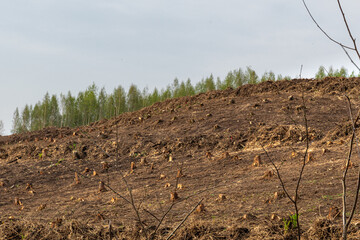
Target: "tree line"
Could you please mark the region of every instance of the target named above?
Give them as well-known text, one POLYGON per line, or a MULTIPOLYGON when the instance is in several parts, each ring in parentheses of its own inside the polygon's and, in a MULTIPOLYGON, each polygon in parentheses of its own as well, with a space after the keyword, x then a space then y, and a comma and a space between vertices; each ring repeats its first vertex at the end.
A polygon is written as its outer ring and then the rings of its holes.
MULTIPOLYGON (((38 130, 49 126, 60 127, 75 127, 85 125, 103 119, 108 119, 121 114, 125 112, 138 110, 142 108, 167 99, 193 95, 213 90, 223 90, 230 87, 236 88, 245 84, 254 84, 270 80, 271 81, 290 79, 288 76, 276 75, 271 71, 264 73, 260 78, 257 74, 250 66, 244 70, 240 68, 229 72, 222 81, 218 76, 215 80, 212 74, 192 86, 191 80, 179 81, 176 77, 172 83, 165 88, 160 90, 156 88, 150 93, 147 87, 141 91, 136 85, 132 84, 126 92, 122 85, 114 89, 111 93, 107 93, 104 87, 100 89, 94 84, 90 85, 85 91, 79 92, 76 97, 70 91, 66 94, 54 95, 50 96, 47 92, 42 100, 34 105, 26 105, 21 111, 17 107, 14 113, 12 133, 20 133, 38 130)), ((328 71, 322 65, 316 74, 316 78, 322 78, 328 76, 348 77, 348 73, 346 69, 334 70, 331 66, 328 71)))

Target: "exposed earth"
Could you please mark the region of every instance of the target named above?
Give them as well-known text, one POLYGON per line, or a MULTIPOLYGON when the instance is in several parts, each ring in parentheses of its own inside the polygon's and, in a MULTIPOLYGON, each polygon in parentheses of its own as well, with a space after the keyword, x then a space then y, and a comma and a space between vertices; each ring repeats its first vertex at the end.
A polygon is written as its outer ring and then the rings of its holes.
MULTIPOLYGON (((166 239, 186 216, 191 214, 175 233, 172 239, 296 239, 297 230, 285 226, 289 216, 294 215, 294 205, 285 195, 278 178, 264 149, 280 169, 280 173, 290 196, 294 196, 297 182, 303 159, 307 161, 299 190, 300 225, 303 239, 340 239, 342 231, 342 186, 341 181, 349 149, 352 128, 345 94, 350 97, 355 118, 360 107, 360 78, 326 78, 321 80, 299 79, 288 81, 266 82, 255 85, 245 85, 237 89, 230 89, 164 101, 135 112, 122 114, 118 117, 75 129, 65 128, 47 128, 37 132, 0 137, 0 239, 144 239, 146 234, 151 239, 166 239), (306 132, 302 94, 304 94, 310 143, 306 157, 306 132)), ((355 147, 348 175, 348 215, 351 210, 356 187, 359 164, 357 148, 355 147)), ((349 239, 360 239, 360 216, 357 208, 349 230, 349 239)))

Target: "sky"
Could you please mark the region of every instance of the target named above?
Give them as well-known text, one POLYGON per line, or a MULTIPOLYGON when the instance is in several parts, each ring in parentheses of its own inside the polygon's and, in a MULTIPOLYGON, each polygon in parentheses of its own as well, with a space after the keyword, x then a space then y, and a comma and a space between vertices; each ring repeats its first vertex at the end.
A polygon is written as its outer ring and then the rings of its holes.
MULTIPOLYGON (((250 66, 260 75, 270 70, 278 74, 287 75, 294 78, 299 76, 301 65, 303 65, 302 77, 312 78, 320 66, 339 68, 344 66, 351 72, 355 69, 340 47, 328 40, 310 19, 301 0, 130 0, 13 0, 0 2, 0 119, 4 122, 5 134, 10 134, 13 114, 17 106, 20 110, 27 104, 35 105, 46 93, 59 95, 70 91, 75 95, 94 83, 110 92, 120 84, 127 90, 133 82, 141 89, 148 87, 150 91, 155 87, 161 89, 172 83, 173 79, 185 80, 190 78, 193 84, 212 74, 223 79, 229 71, 250 66)), ((308 0, 308 5, 320 25, 334 38, 346 44, 351 44, 335 0, 308 0)), ((360 16, 358 12, 360 1, 344 0, 342 4, 354 36, 360 36, 360 16)))

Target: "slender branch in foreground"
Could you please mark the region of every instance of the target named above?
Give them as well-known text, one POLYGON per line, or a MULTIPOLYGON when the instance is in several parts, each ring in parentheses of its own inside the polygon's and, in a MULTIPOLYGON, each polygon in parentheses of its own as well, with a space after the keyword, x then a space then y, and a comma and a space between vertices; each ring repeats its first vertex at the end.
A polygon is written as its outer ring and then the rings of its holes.
POLYGON ((167 210, 162 216, 154 232, 154 234, 157 233, 157 232, 159 229, 163 221, 167 215, 169 213, 176 203, 174 201, 169 207, 167 210))
POLYGON ((318 23, 313 16, 305 1, 306 0, 302 0, 303 3, 309 15, 313 21, 316 25, 327 38, 333 42, 347 49, 354 50, 356 50, 352 47, 350 47, 342 44, 341 42, 337 41, 331 37, 331 36, 326 33, 318 23))
MULTIPOLYGON (((130 198, 130 204, 132 207, 136 215, 137 220, 141 227, 146 239, 148 238, 148 234, 146 229, 141 219, 139 211, 135 204, 132 192, 132 188, 130 187, 123 174, 120 174, 122 179, 125 184, 129 194, 130 198)), ((118 164, 119 160, 119 148, 118 129, 116 126, 116 161, 118 164)), ((103 152, 109 156, 110 155, 106 153, 106 151, 101 148, 103 152)), ((147 212, 149 212, 148 210, 147 212)))
POLYGON ((187 219, 191 214, 191 213, 195 211, 196 209, 201 203, 204 199, 203 197, 194 207, 185 217, 173 231, 173 233, 172 231, 166 239, 167 240, 169 240, 181 226, 187 219))
MULTIPOLYGON (((308 122, 306 110, 306 106, 303 92, 302 94, 303 106, 303 115, 305 128, 306 140, 306 147, 305 152, 303 158, 303 162, 301 170, 299 176, 295 192, 295 195, 298 196, 298 192, 303 173, 306 163, 306 159, 308 154, 309 146, 309 139, 308 122)), ((295 200, 296 202, 296 199, 295 200)))
POLYGON ((343 18, 345 24, 349 35, 352 41, 354 46, 354 50, 357 54, 360 60, 360 55, 358 50, 357 47, 356 40, 353 36, 348 24, 347 20, 345 16, 345 14, 342 7, 340 0, 337 0, 339 8, 342 14, 343 18))
MULTIPOLYGON (((99 179, 97 179, 97 181, 100 180, 104 185, 106 187, 109 189, 115 194, 124 200, 128 203, 131 204, 131 202, 125 197, 116 191, 109 185, 104 181, 101 180, 101 178, 99 179)), ((75 172, 80 176, 88 179, 92 181, 94 181, 94 179, 75 170, 65 164, 61 164, 61 166, 65 167, 69 170, 73 172, 75 172)), ((57 162, 60 163, 60 161, 57 162)))
MULTIPOLYGON (((137 221, 138 221, 147 239, 148 235, 146 229, 141 220, 138 208, 135 206, 132 191, 125 178, 122 174, 121 176, 126 186, 130 196, 130 200, 129 200, 117 192, 104 182, 104 186, 108 188, 117 195, 123 199, 129 204, 131 205, 136 214, 137 221)), ((143 210, 154 218, 158 221, 158 225, 153 233, 154 234, 157 232, 161 225, 163 221, 167 215, 175 205, 188 199, 195 196, 207 191, 217 188, 222 186, 223 185, 219 185, 209 188, 205 189, 190 195, 177 201, 172 203, 167 210, 162 216, 160 219, 157 217, 152 213, 146 209, 142 208, 143 210)), ((91 138, 86 132, 82 131, 81 132, 81 133, 89 138, 106 156, 111 157, 107 152, 94 141, 91 138)), ((115 159, 116 157, 116 162, 119 162, 119 158, 118 137, 118 131, 116 131, 116 152, 115 159)), ((175 191, 177 186, 179 178, 176 178, 175 191)), ((92 180, 94 180, 84 175, 80 174, 78 175, 80 175, 88 178, 92 180)), ((67 165, 66 167, 70 169, 67 165)), ((77 171, 71 170, 75 172, 77 171)))
POLYGON ((339 7, 341 12, 348 32, 351 39, 353 43, 354 47, 350 47, 341 43, 342 42, 337 41, 333 38, 325 31, 323 29, 318 23, 313 16, 305 1, 306 0, 302 0, 303 3, 309 15, 312 20, 324 35, 331 41, 342 47, 342 48, 345 52, 347 56, 356 68, 360 71, 360 68, 355 63, 352 58, 349 54, 346 49, 350 50, 355 51, 357 55, 359 58, 360 60, 360 55, 358 50, 357 48, 356 41, 353 37, 347 22, 346 18, 339 0, 337 0, 339 7))
POLYGON ((268 152, 266 150, 263 145, 260 144, 263 150, 267 156, 270 162, 274 168, 276 172, 282 188, 284 192, 287 197, 294 205, 295 210, 297 218, 297 231, 298 239, 300 240, 301 238, 301 229, 299 221, 299 215, 298 200, 300 184, 303 176, 304 171, 306 164, 306 159, 308 154, 309 146, 309 129, 307 115, 306 109, 307 110, 304 96, 304 92, 302 93, 303 111, 303 116, 305 128, 306 140, 306 146, 304 154, 302 160, 302 164, 297 181, 294 198, 291 197, 288 191, 282 178, 278 167, 270 156, 268 152))
POLYGON ((306 159, 308 155, 309 145, 309 135, 307 114, 307 110, 304 96, 304 92, 302 92, 303 110, 303 115, 305 128, 306 140, 306 147, 305 152, 303 157, 303 161, 296 188, 295 193, 295 198, 294 205, 296 213, 297 218, 297 222, 298 238, 300 240, 301 238, 301 230, 299 221, 299 217, 298 200, 298 193, 300 185, 301 179, 302 181, 303 174, 306 164, 306 159))
POLYGON ((130 203, 136 215, 138 221, 144 233, 146 238, 148 237, 147 231, 143 223, 142 222, 138 209, 135 205, 131 187, 130 187, 125 178, 125 177, 122 176, 122 180, 123 180, 128 190, 130 197, 130 203))
MULTIPOLYGON (((360 71, 360 68, 353 60, 346 49, 343 47, 342 48, 347 56, 350 60, 353 65, 360 71)), ((356 52, 358 53, 357 49, 356 52)))
POLYGON ((175 205, 191 198, 205 192, 218 188, 222 186, 228 186, 228 184, 221 184, 223 185, 219 185, 204 189, 204 190, 199 191, 184 198, 182 198, 176 201, 172 202, 172 203, 162 216, 154 232, 154 234, 158 231, 162 223, 167 215, 175 205))
POLYGON ((286 195, 291 202, 294 203, 294 199, 290 196, 282 179, 281 175, 277 166, 273 160, 270 156, 266 149, 265 149, 263 145, 261 145, 261 146, 263 150, 267 156, 269 160, 274 168, 277 174, 277 176, 279 180, 283 190, 286 195))
POLYGON ((152 213, 146 209, 144 208, 142 208, 144 211, 150 215, 159 222, 160 222, 160 219, 152 213))
POLYGON ((357 141, 357 145, 359 154, 360 154, 359 149, 358 143, 358 139, 356 137, 356 124, 359 119, 360 115, 360 110, 355 120, 353 118, 352 108, 350 99, 349 97, 345 95, 346 98, 348 103, 349 113, 350 118, 352 126, 352 134, 350 142, 349 151, 346 163, 346 167, 344 171, 342 180, 343 194, 342 200, 343 208, 342 221, 343 219, 343 239, 347 239, 347 231, 350 224, 354 215, 358 200, 358 198, 360 187, 360 171, 359 169, 358 176, 357 186, 356 189, 357 189, 352 209, 349 217, 347 220, 346 215, 347 210, 346 203, 347 189, 346 180, 349 167, 350 161, 352 155, 354 142, 355 138, 357 141))

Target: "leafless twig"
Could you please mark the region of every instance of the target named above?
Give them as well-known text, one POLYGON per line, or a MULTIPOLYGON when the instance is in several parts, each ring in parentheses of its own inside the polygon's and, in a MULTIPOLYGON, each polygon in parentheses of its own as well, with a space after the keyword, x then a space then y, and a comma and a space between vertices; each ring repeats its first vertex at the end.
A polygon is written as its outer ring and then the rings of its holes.
POLYGON ((279 169, 272 158, 270 156, 266 149, 261 145, 262 148, 275 170, 278 178, 282 187, 283 190, 286 195, 291 202, 294 203, 294 199, 290 196, 285 185, 280 173, 279 169))
MULTIPOLYGON (((358 180, 356 190, 357 188, 356 194, 353 205, 352 210, 348 219, 346 217, 346 213, 347 209, 346 204, 346 199, 347 189, 346 180, 349 167, 350 160, 352 155, 353 149, 354 139, 356 142, 358 153, 360 156, 359 145, 359 141, 356 136, 356 123, 359 118, 360 110, 358 116, 354 122, 352 111, 351 102, 349 97, 345 95, 348 103, 349 113, 351 119, 352 129, 352 134, 350 142, 349 151, 346 163, 346 167, 343 173, 342 183, 343 191, 342 201, 343 207, 343 216, 342 214, 343 222, 343 239, 346 240, 347 238, 347 230, 352 219, 357 205, 359 192, 360 188, 360 169, 358 175, 358 180)), ((343 18, 344 23, 346 27, 348 34, 353 44, 353 47, 349 47, 337 41, 332 38, 321 28, 312 15, 309 9, 304 0, 302 1, 307 11, 311 18, 320 30, 332 41, 341 46, 347 56, 355 67, 360 71, 359 66, 355 63, 350 55, 347 50, 351 50, 355 52, 360 60, 360 54, 358 50, 356 40, 353 36, 341 4, 340 0, 337 0, 338 6, 343 18)))
POLYGON ((167 210, 162 216, 155 230, 154 229, 154 234, 156 234, 160 227, 163 221, 167 215, 169 213, 176 203, 177 202, 172 202, 172 203, 167 210))
POLYGON ((180 203, 193 197, 205 192, 218 188, 222 186, 228 186, 228 184, 224 184, 222 185, 218 185, 199 191, 184 198, 179 199, 176 201, 172 202, 168 209, 165 212, 162 216, 153 234, 155 234, 159 229, 162 223, 167 215, 175 205, 180 203))
POLYGON ((203 197, 194 207, 185 217, 178 225, 173 231, 173 232, 170 233, 166 240, 169 240, 181 226, 187 219, 191 214, 191 213, 195 211, 196 209, 201 203, 204 199, 203 197))
POLYGON ((302 0, 303 3, 309 15, 313 21, 320 30, 328 39, 337 44, 347 49, 351 50, 355 50, 354 48, 344 45, 340 42, 334 39, 329 35, 328 35, 326 31, 323 30, 323 29, 318 23, 313 16, 305 1, 306 0, 302 0))
MULTIPOLYGON (((354 50, 357 54, 360 60, 360 55, 357 48, 356 40, 353 36, 348 24, 347 20, 345 16, 345 14, 342 8, 342 6, 340 0, 337 0, 339 8, 342 14, 343 18, 345 24, 349 35, 353 43, 354 49, 354 50)), ((359 69, 358 66, 357 68, 359 69)))
POLYGON ((348 23, 341 5, 340 0, 337 0, 339 8, 342 14, 343 18, 345 24, 349 35, 353 43, 353 47, 352 47, 345 45, 331 37, 327 32, 323 30, 323 29, 318 23, 313 16, 305 1, 306 0, 302 0, 303 3, 309 15, 313 21, 323 34, 331 41, 342 47, 347 56, 356 68, 360 71, 360 69, 356 63, 354 62, 352 58, 349 54, 347 50, 351 50, 355 52, 359 58, 360 60, 360 54, 357 47, 356 40, 353 36, 349 27, 348 23))
POLYGON ((145 208, 141 209, 143 210, 150 215, 159 222, 160 222, 160 219, 152 213, 146 209, 145 208))
POLYGON ((262 148, 276 172, 282 188, 284 192, 287 197, 293 204, 295 209, 295 213, 297 217, 297 221, 298 239, 301 239, 301 229, 299 221, 299 213, 298 202, 299 190, 304 171, 306 164, 306 159, 308 154, 309 144, 309 138, 308 123, 307 114, 306 110, 307 110, 304 96, 304 92, 302 95, 303 109, 303 116, 305 127, 306 141, 306 145, 305 152, 303 156, 302 166, 301 167, 295 190, 295 194, 294 198, 290 196, 290 195, 281 176, 278 166, 276 165, 274 161, 264 147, 261 145, 262 148))
POLYGON ((138 223, 139 223, 144 233, 146 238, 148 238, 148 236, 147 231, 141 219, 138 208, 135 205, 131 187, 130 187, 125 178, 125 177, 122 176, 122 180, 123 180, 126 186, 130 196, 130 203, 136 215, 138 223))
MULTIPOLYGON (((104 181, 103 181, 100 179, 101 182, 103 182, 104 186, 108 188, 110 190, 115 194, 124 200, 128 203, 131 203, 128 199, 121 194, 119 193, 115 190, 109 185, 104 181)), ((94 181, 94 179, 89 177, 89 176, 83 174, 78 171, 75 171, 77 170, 70 168, 72 167, 67 166, 67 164, 61 164, 61 166, 65 167, 71 171, 76 173, 80 176, 88 179, 92 181, 94 181)))
MULTIPOLYGON (((356 189, 357 189, 351 213, 348 219, 346 217, 347 208, 346 207, 347 188, 346 181, 348 171, 351 157, 352 156, 354 141, 356 138, 356 124, 359 119, 360 115, 360 110, 355 120, 353 118, 351 102, 349 97, 345 95, 347 99, 349 111, 349 115, 351 120, 352 128, 352 134, 350 142, 349 151, 346 163, 346 167, 344 171, 342 180, 343 194, 342 198, 343 204, 343 216, 342 214, 343 222, 343 239, 347 240, 347 230, 352 220, 357 205, 359 192, 360 188, 360 171, 359 169, 358 176, 358 180, 356 189)), ((359 153, 359 148, 358 151, 359 153)))
POLYGON ((303 174, 306 164, 306 159, 308 154, 309 146, 309 138, 308 125, 307 112, 304 95, 304 91, 302 94, 303 106, 303 114, 305 127, 306 135, 306 147, 305 152, 303 156, 303 161, 296 188, 295 193, 295 198, 294 205, 296 213, 297 219, 298 239, 302 238, 301 237, 301 230, 299 220, 299 211, 297 203, 298 203, 298 193, 303 174))

